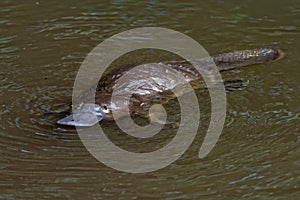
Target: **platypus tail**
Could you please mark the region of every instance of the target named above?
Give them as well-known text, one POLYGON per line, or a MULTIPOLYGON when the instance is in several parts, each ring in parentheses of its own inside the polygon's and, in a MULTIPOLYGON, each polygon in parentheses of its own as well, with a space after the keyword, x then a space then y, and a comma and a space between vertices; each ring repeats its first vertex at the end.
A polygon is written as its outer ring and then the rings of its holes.
POLYGON ((219 71, 231 70, 232 69, 239 67, 251 65, 255 64, 259 64, 273 61, 277 60, 283 57, 283 52, 279 50, 275 49, 267 48, 259 48, 261 49, 245 50, 226 53, 213 56, 212 57, 216 65, 219 69, 219 71))

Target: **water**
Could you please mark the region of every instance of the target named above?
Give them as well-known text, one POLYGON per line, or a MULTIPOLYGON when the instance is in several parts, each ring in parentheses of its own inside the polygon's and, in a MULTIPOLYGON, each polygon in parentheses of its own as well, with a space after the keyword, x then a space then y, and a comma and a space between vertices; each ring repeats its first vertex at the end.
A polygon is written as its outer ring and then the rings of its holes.
MULTIPOLYGON (((298 199, 300 195, 299 188, 299 146, 300 118, 299 97, 300 93, 299 36, 300 2, 295 0, 255 2, 251 1, 218 1, 207 3, 196 1, 183 2, 177 1, 152 1, 148 2, 120 1, 83 1, 75 3, 71 1, 58 2, 52 1, 40 1, 16 2, 7 0, 0 3, 0 120, 0 164, 1 171, 0 188, 0 199, 106 199, 110 198, 131 199, 219 199, 298 199), (221 137, 213 151, 204 159, 197 158, 199 148, 202 142, 209 118, 205 113, 202 120, 203 124, 192 146, 178 161, 161 170, 144 174, 129 174, 117 171, 103 165, 90 155, 81 142, 75 130, 62 128, 55 124, 58 116, 44 115, 44 113, 60 108, 71 101, 72 88, 78 68, 85 57, 95 46, 106 38, 122 31, 142 26, 156 26, 170 28, 184 33, 198 41, 211 54, 260 47, 272 47, 282 49, 286 55, 282 60, 264 65, 260 65, 227 73, 224 78, 241 78, 249 81, 248 87, 241 91, 228 93, 228 113, 225 126, 221 137)), ((125 137, 110 123, 105 123, 104 128, 110 131, 110 137, 115 140, 125 137)), ((168 136, 161 136, 151 142, 159 147, 163 145, 168 136)), ((135 149, 136 142, 128 142, 121 144, 129 150, 135 149)), ((206 105, 210 100, 205 100, 201 104, 202 111, 210 112, 206 105)), ((140 57, 128 57, 127 63, 141 60, 140 57)), ((199 97, 207 98, 207 93, 198 92, 199 97)), ((173 128, 167 127, 167 132, 174 133, 173 128)), ((167 105, 171 110, 174 102, 167 105)), ((154 59, 165 59, 161 56, 154 59)), ((151 53, 145 57, 152 57, 151 53)))

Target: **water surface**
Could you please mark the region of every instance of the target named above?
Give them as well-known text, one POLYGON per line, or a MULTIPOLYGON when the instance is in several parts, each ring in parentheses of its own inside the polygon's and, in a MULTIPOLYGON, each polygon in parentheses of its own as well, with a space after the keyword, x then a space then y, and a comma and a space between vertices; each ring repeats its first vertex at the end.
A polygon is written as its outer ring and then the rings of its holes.
MULTIPOLYGON (((150 1, 146 2, 134 1, 71 1, 30 1, 18 2, 7 0, 0 3, 0 144, 0 167, 1 171, 0 188, 0 199, 106 199, 110 198, 131 199, 220 199, 296 199, 300 198, 299 187, 299 141, 300 101, 299 34, 300 4, 297 0, 279 1, 266 1, 259 3, 252 1, 215 1, 210 3, 199 1, 150 1), (277 62, 237 70, 225 74, 224 78, 241 78, 249 81, 248 87, 241 91, 228 93, 228 113, 225 126, 221 137, 213 151, 204 159, 196 158, 209 121, 209 101, 207 93, 198 91, 198 96, 204 98, 200 102, 203 115, 197 137, 190 149, 176 162, 161 170, 145 174, 128 174, 106 167, 90 155, 81 142, 75 130, 57 126, 55 123, 60 117, 43 114, 58 109, 71 101, 73 83, 80 64, 91 50, 106 38, 125 30, 145 26, 157 26, 173 29, 184 33, 196 40, 207 49, 210 54, 261 47, 270 47, 282 49, 286 55, 283 59, 277 62)), ((123 62, 130 63, 148 60, 158 61, 169 59, 149 50, 146 56, 128 56, 123 62)), ((121 143, 124 136, 110 123, 103 123, 104 129, 111 131, 110 137, 121 143)), ((162 146, 174 131, 172 127, 166 127, 166 136, 159 137, 152 141, 153 145, 162 146)), ((137 143, 128 141, 122 144, 124 148, 135 149, 137 143)), ((172 102, 166 106, 170 111, 177 102, 172 102)))

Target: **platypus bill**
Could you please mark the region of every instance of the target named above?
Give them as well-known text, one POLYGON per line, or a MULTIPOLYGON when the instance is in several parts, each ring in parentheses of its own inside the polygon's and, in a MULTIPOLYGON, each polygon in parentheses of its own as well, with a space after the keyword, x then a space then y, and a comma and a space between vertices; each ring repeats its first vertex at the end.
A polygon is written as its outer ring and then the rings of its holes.
MULTIPOLYGON (((116 68, 101 79, 98 84, 95 96, 95 104, 91 102, 86 102, 83 98, 82 102, 72 114, 56 122, 61 125, 86 127, 95 125, 97 123, 102 120, 113 120, 112 114, 112 110, 116 109, 110 102, 114 87, 118 82, 119 79, 129 70, 138 65, 130 65, 119 68, 116 68)), ((220 72, 235 69, 235 68, 249 65, 265 63, 277 60, 283 56, 283 54, 280 50, 274 49, 263 48, 261 49, 245 50, 216 55, 211 57, 218 68, 220 72)), ((144 89, 137 91, 133 94, 129 105, 124 105, 124 108, 118 107, 118 111, 123 109, 125 110, 129 108, 131 114, 140 115, 147 115, 149 109, 153 103, 163 104, 176 97, 171 91, 176 85, 176 83, 171 86, 162 85, 161 82, 152 83, 154 88, 148 87, 144 89)), ((162 63, 183 74, 187 82, 192 82, 193 89, 206 88, 204 81, 194 66, 187 61, 175 61, 171 62, 162 63)), ((203 65, 205 65, 205 59, 203 59, 203 65)))

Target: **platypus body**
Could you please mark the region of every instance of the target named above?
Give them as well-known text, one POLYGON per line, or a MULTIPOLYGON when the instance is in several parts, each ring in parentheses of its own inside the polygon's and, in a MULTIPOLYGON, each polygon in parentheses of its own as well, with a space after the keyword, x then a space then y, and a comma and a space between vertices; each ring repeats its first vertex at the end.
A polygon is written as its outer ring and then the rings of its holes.
MULTIPOLYGON (((116 116, 121 117, 128 114, 127 110, 129 109, 130 114, 146 116, 150 108, 154 104, 163 104, 176 97, 172 90, 182 83, 182 80, 174 81, 166 81, 162 79, 160 70, 156 65, 149 63, 151 64, 143 64, 144 68, 139 68, 131 74, 135 78, 129 79, 126 85, 122 86, 122 77, 130 75, 130 69, 131 69, 138 65, 128 65, 114 69, 100 80, 98 83, 95 96, 95 102, 90 102, 82 96, 82 100, 80 106, 70 115, 65 118, 58 121, 58 124, 72 126, 91 126, 102 120, 114 120, 116 116), (122 94, 126 95, 126 91, 130 91, 130 101, 126 103, 117 106, 113 103, 111 101, 112 94, 122 100, 122 94), (117 111, 118 115, 112 115, 112 111, 117 111), (117 93, 113 93, 116 88, 119 92, 117 93), (74 115, 76 115, 76 120, 74 120, 74 115), (92 115, 97 117, 91 117, 92 115), (134 73, 136 73, 136 78, 134 73)), ((212 59, 220 72, 254 64, 259 64, 274 61, 282 57, 282 52, 276 49, 262 48, 261 49, 245 50, 216 55, 208 59, 204 59, 200 60, 200 67, 206 65, 207 61, 212 59)), ((167 73, 176 76, 180 73, 186 83, 190 83, 194 89, 205 88, 206 85, 202 77, 198 71, 189 61, 173 61, 161 63, 173 69, 169 71, 164 70, 163 73, 167 73)))

